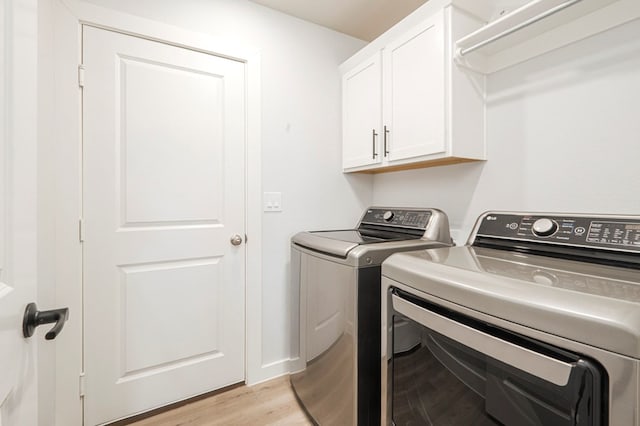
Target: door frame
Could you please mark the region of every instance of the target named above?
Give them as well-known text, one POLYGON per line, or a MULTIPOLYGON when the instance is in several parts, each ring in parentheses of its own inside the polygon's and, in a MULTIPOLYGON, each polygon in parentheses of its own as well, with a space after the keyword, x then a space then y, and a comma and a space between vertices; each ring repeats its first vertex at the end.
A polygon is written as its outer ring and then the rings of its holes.
POLYGON ((83 392, 83 320, 82 247, 80 241, 80 219, 82 215, 82 93, 77 80, 82 57, 82 26, 86 25, 240 61, 245 64, 245 98, 246 102, 245 169, 246 178, 245 197, 246 214, 245 225, 248 241, 246 245, 245 318, 245 382, 250 385, 263 381, 274 375, 262 362, 262 263, 261 102, 260 54, 254 47, 241 46, 204 34, 191 32, 177 27, 126 14, 76 0, 54 0, 53 9, 54 35, 53 46, 55 54, 53 72, 55 76, 54 99, 56 107, 55 116, 56 128, 53 136, 56 140, 56 155, 53 159, 56 183, 54 216, 56 233, 55 249, 57 254, 55 278, 56 286, 56 305, 70 307, 70 317, 56 350, 56 425, 82 425, 83 405, 80 396, 83 392))

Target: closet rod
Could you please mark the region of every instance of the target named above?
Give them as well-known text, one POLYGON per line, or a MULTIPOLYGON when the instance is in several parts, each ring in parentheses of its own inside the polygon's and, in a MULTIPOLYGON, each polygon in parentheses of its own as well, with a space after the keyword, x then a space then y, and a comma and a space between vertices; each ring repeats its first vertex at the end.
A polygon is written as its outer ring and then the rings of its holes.
POLYGON ((507 36, 539 21, 579 2, 583 0, 569 0, 538 15, 527 20, 517 25, 478 43, 467 48, 459 49, 457 55, 462 56, 476 50, 495 41, 507 36))

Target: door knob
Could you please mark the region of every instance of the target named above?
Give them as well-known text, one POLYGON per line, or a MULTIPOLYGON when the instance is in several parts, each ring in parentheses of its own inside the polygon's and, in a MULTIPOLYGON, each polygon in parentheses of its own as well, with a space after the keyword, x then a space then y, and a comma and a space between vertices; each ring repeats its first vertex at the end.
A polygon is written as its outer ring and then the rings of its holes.
POLYGON ((38 311, 36 303, 29 303, 25 309, 23 321, 23 336, 26 338, 31 337, 34 333, 36 327, 44 324, 55 323, 52 329, 46 333, 45 338, 47 340, 51 340, 55 339, 62 329, 69 316, 69 308, 64 308, 45 311, 38 311))
POLYGON ((232 236, 230 240, 232 245, 237 246, 241 244, 242 244, 243 240, 241 236, 237 234, 233 236, 232 236))

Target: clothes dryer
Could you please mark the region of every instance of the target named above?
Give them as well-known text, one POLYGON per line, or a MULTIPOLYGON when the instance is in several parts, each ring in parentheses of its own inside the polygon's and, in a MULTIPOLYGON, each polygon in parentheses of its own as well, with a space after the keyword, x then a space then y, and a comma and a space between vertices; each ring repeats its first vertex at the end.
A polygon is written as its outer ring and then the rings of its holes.
POLYGON ((383 424, 484 425, 640 425, 640 216, 621 216, 547 213, 489 212, 478 218, 467 246, 421 250, 391 255, 382 265, 383 316, 387 329, 383 336, 382 398, 383 424), (421 329, 420 344, 402 354, 393 351, 394 331, 392 325, 399 317, 421 329))

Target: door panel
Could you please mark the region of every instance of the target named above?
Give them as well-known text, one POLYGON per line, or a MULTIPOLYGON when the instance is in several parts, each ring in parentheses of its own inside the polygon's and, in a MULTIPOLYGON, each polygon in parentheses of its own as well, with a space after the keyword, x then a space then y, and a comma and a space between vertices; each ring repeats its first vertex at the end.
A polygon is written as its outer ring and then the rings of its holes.
POLYGON ((120 162, 122 183, 123 225, 130 226, 149 224, 188 223, 207 221, 211 223, 218 221, 222 212, 223 180, 222 159, 223 99, 224 77, 220 75, 205 74, 198 70, 179 69, 167 64, 148 63, 139 59, 127 58, 120 62, 122 123, 121 156, 120 162), (189 148, 175 141, 189 140, 189 148), (153 94, 154 101, 150 103, 149 94, 153 94))
POLYGON ((122 334, 124 341, 121 365, 123 366, 122 377, 126 379, 144 370, 154 369, 173 368, 175 362, 193 362, 206 358, 219 357, 220 337, 218 330, 220 321, 216 314, 220 301, 219 293, 221 280, 219 257, 194 261, 185 261, 120 267, 121 275, 120 288, 122 293, 120 322, 123 326, 122 334), (148 332, 155 329, 169 336, 180 336, 181 345, 175 345, 173 338, 158 339, 155 333, 148 332), (183 312, 180 316, 168 315, 176 306, 191 306, 191 311, 183 312), (202 315, 205 311, 212 314, 202 321, 202 315))
POLYGON ((392 44, 385 49, 385 86, 387 91, 385 95, 386 103, 385 119, 389 126, 388 145, 390 161, 444 152, 446 148, 445 137, 445 99, 444 28, 443 13, 438 13, 427 22, 420 25, 392 44))
POLYGON ((37 120, 36 66, 37 62, 37 2, 33 0, 3 0, 0 4, 0 97, 0 426, 33 426, 37 424, 38 395, 37 390, 36 341, 42 333, 40 329, 32 339, 24 339, 22 332, 23 314, 27 303, 35 301, 37 272, 37 199, 37 134, 34 124, 37 120))
POLYGON ((85 423, 96 424, 125 417, 244 380, 244 245, 232 246, 229 238, 235 234, 244 236, 244 64, 231 60, 85 26, 83 33, 83 61, 86 71, 83 93, 83 164, 84 255, 85 374, 86 380, 85 423))
POLYGON ((380 53, 377 53, 343 77, 343 168, 355 167, 380 163, 382 158, 380 151, 380 126, 382 118, 382 74, 380 53))

